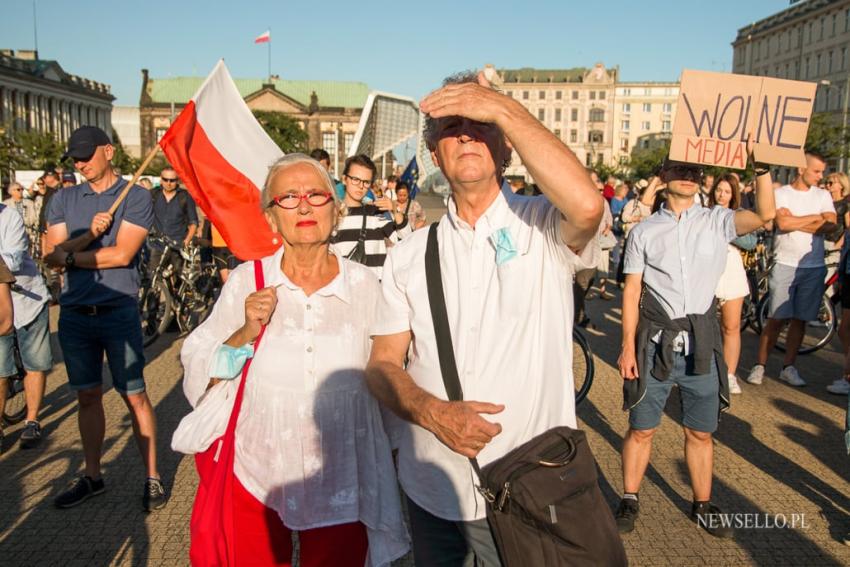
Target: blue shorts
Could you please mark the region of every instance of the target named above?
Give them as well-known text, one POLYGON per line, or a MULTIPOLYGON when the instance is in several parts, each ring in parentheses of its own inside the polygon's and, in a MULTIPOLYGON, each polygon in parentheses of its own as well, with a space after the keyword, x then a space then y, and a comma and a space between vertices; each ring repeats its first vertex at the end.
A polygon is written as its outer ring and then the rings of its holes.
MULTIPOLYGON (((49 308, 46 302, 34 320, 22 327, 16 329, 19 349, 23 366, 27 371, 40 372, 47 372, 52 369, 53 363, 49 329, 49 308)), ((17 372, 13 353, 14 343, 14 335, 0 336, 0 377, 14 376, 17 372)))
POLYGON ((672 370, 667 380, 658 380, 651 375, 656 349, 655 343, 651 342, 647 345, 646 358, 642 367, 647 385, 645 396, 630 410, 629 421, 630 428, 636 430, 647 430, 656 428, 660 423, 662 414, 673 385, 678 386, 682 411, 682 425, 691 430, 708 433, 713 433, 717 428, 719 412, 719 380, 716 363, 712 363, 710 374, 692 375, 694 360, 693 354, 686 356, 677 352, 673 353, 674 360, 672 370))
POLYGON ((102 385, 103 358, 105 353, 115 390, 122 394, 137 394, 145 391, 143 371, 145 362, 139 310, 135 304, 113 308, 93 315, 78 311, 72 307, 62 307, 60 311, 58 337, 63 353, 70 386, 74 390, 91 389, 102 385))
POLYGON ((812 321, 817 320, 824 291, 824 282, 826 275, 826 267, 808 268, 799 268, 776 263, 771 270, 769 277, 770 300, 768 317, 775 319, 795 319, 803 321, 812 321))

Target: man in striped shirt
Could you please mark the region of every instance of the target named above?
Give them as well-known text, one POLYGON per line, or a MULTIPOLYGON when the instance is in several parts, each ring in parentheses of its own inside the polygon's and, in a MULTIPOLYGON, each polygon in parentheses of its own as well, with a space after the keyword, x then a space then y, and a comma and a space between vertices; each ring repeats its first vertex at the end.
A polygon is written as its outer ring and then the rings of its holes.
POLYGON ((403 214, 393 212, 392 201, 386 197, 382 197, 369 204, 362 203, 376 175, 377 168, 368 156, 361 154, 346 158, 343 174, 343 183, 345 187, 344 203, 347 208, 347 213, 341 217, 333 243, 339 254, 359 261, 373 270, 380 280, 387 251, 386 240, 390 238, 396 230, 403 228, 407 222, 403 214), (358 240, 362 240, 365 253, 361 258, 356 258, 357 253, 358 240))

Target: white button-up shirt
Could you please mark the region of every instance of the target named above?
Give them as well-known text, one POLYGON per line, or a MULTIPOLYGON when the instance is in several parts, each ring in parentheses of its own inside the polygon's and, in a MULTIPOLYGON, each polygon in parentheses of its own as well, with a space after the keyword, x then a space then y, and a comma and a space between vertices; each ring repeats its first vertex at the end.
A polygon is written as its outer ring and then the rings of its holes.
MULTIPOLYGON (((372 344, 367 331, 374 320, 381 287, 371 269, 338 257, 340 273, 330 284, 308 296, 280 270, 283 248, 262 260, 266 286, 276 286, 278 302, 250 368, 236 431, 235 475, 256 499, 275 510, 289 529, 300 530, 358 521, 366 525, 370 550, 370 565, 384 565, 408 552, 408 538, 403 523, 389 440, 384 430, 380 408, 365 385, 364 372, 372 344)), ((195 410, 185 418, 173 437, 172 448, 191 454, 205 450, 213 440, 224 433, 241 376, 216 385, 208 391, 210 361, 221 344, 244 323, 244 300, 255 288, 253 262, 246 262, 232 272, 209 318, 186 339, 180 355, 185 370, 183 390, 195 410)))
MULTIPOLYGON (((561 213, 543 196, 527 198, 502 191, 473 228, 458 217, 453 199, 449 201, 449 213, 439 222, 438 235, 443 285, 459 377, 465 400, 505 404, 503 413, 482 416, 504 428, 477 456, 482 467, 546 430, 558 425, 576 426, 572 366, 573 272, 579 259, 563 242, 560 229, 561 213), (518 255, 498 265, 491 235, 503 227, 508 230, 518 255)), ((372 335, 387 335, 411 330, 413 342, 407 371, 419 386, 439 398, 448 399, 442 379, 426 285, 424 259, 428 230, 417 231, 390 250, 383 272, 383 302, 372 335)), ((468 459, 448 449, 430 431, 399 420, 397 428, 399 479, 406 494, 422 508, 443 519, 468 521, 485 517, 485 504, 475 488, 477 481, 468 459)), ((596 265, 595 247, 587 246, 581 258, 582 267, 596 265)))
POLYGON ((43 278, 29 251, 29 239, 25 231, 23 219, 18 211, 13 207, 4 206, 0 212, 0 254, 10 271, 14 274, 16 281, 12 294, 14 313, 14 324, 15 328, 21 328, 35 320, 49 299, 49 293, 43 278))

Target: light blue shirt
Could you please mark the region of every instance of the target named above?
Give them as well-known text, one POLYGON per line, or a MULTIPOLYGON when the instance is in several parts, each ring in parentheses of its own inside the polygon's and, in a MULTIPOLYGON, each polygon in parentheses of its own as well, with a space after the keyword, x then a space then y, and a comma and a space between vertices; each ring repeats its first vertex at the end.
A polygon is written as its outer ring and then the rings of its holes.
POLYGON ((29 253, 29 240, 25 230, 22 217, 15 208, 0 204, 0 256, 14 275, 16 279, 12 294, 15 327, 20 328, 32 322, 42 310, 43 306, 48 300, 48 291, 43 278, 29 253))
POLYGON ((696 204, 681 213, 679 220, 665 206, 632 229, 627 242, 624 269, 624 273, 642 273, 647 290, 660 302, 668 316, 673 319, 706 312, 713 300, 718 282, 726 266, 728 243, 737 237, 734 220, 735 211, 720 207, 706 208, 696 204))

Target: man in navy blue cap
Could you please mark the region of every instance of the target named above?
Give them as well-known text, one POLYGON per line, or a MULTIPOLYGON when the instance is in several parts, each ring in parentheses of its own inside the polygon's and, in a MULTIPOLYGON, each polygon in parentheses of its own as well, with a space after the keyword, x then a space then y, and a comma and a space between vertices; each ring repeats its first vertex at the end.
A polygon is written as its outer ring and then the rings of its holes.
POLYGON ((115 390, 123 397, 130 412, 134 433, 147 471, 142 504, 147 511, 162 507, 166 501, 165 490, 159 478, 156 459, 156 423, 153 408, 145 391, 142 334, 137 302, 139 283, 138 263, 139 253, 152 223, 152 208, 149 193, 140 186, 133 186, 112 216, 108 211, 126 186, 126 182, 115 174, 110 163, 115 151, 109 138, 100 128, 85 126, 71 133, 66 154, 87 182, 57 192, 51 201, 48 213, 47 241, 55 249, 44 258, 50 266, 65 268, 66 277, 60 299, 59 340, 63 351, 70 387, 76 391, 79 403, 79 425, 85 457, 85 474, 75 480, 54 502, 58 508, 72 507, 104 491, 100 462, 105 429, 102 377, 103 356, 105 352, 115 390))

